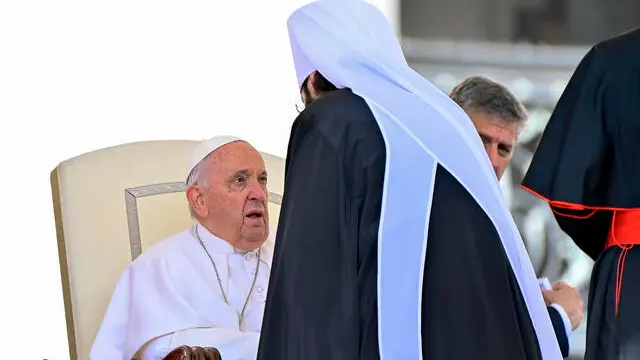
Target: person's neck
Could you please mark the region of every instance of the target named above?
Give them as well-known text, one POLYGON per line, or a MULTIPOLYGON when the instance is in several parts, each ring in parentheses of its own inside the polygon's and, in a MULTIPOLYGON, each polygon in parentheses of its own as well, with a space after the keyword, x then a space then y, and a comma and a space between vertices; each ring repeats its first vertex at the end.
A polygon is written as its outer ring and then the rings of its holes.
POLYGON ((240 253, 246 253, 257 250, 263 246, 264 241, 259 243, 255 243, 243 241, 240 239, 236 241, 233 241, 226 237, 218 233, 214 230, 212 226, 208 225, 201 221, 198 221, 198 225, 207 231, 212 235, 219 239, 228 243, 236 251, 240 253))
POLYGON ((248 243, 248 245, 246 242, 238 241, 238 244, 230 243, 234 248, 237 251, 241 253, 246 253, 250 252, 255 251, 261 248, 264 242, 256 244, 252 243, 248 243))

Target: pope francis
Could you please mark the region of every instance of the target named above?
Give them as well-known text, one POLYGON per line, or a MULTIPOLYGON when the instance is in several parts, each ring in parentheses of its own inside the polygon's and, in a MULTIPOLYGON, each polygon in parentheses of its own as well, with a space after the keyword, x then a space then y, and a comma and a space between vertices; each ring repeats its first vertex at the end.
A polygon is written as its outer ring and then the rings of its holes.
POLYGON ((183 345, 217 348, 224 359, 255 359, 260 333, 269 277, 272 253, 267 241, 269 234, 267 176, 264 162, 258 151, 240 137, 222 136, 203 141, 194 151, 186 173, 186 194, 195 225, 158 243, 147 250, 126 268, 118 282, 91 351, 90 360, 132 359, 161 359, 174 349, 183 345))

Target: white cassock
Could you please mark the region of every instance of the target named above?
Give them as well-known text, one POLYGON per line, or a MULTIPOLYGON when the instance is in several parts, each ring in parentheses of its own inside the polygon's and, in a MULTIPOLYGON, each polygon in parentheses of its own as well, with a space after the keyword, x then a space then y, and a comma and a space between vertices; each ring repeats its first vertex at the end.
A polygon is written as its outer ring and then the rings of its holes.
POLYGON ((197 225, 158 243, 146 251, 126 268, 117 285, 90 353, 90 360, 110 360, 138 358, 145 359, 161 359, 173 349, 182 345, 216 347, 224 359, 255 359, 259 340, 274 245, 269 241, 259 250, 244 253, 236 250, 227 242, 215 236, 202 226, 197 225), (225 303, 211 259, 215 262, 225 294, 230 304, 225 303), (240 323, 240 315, 255 277, 255 283, 240 323), (207 254, 195 236, 196 230, 212 259, 207 254))

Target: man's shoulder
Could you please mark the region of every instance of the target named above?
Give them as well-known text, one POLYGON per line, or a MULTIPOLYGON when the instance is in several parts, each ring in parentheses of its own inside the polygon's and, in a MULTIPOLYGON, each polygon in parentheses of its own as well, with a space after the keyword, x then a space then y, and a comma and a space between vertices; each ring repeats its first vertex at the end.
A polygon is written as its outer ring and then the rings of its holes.
POLYGON ((143 253, 133 261, 132 266, 135 267, 155 263, 162 262, 169 259, 174 259, 185 256, 185 249, 189 244, 190 240, 193 239, 191 232, 191 227, 180 232, 163 239, 154 244, 147 249, 143 249, 143 253))
POLYGON ((301 121, 307 124, 301 126, 301 133, 305 133, 311 130, 318 131, 336 148, 348 148, 355 143, 365 139, 369 142, 373 141, 378 148, 383 142, 380 130, 373 113, 364 99, 348 89, 340 89, 329 93, 313 102, 301 121))
POLYGON ((637 45, 640 45, 640 28, 636 28, 616 35, 607 39, 605 39, 592 46, 592 49, 595 49, 598 55, 605 56, 605 60, 611 60, 622 57, 625 58, 638 58, 640 55, 640 50, 637 45))
POLYGON ((318 121, 329 122, 336 122, 336 125, 358 124, 375 125, 375 120, 374 116, 365 100, 361 97, 348 89, 340 89, 329 93, 321 97, 312 104, 309 110, 314 116, 318 117, 318 121))
POLYGON ((320 104, 331 102, 335 104, 339 103, 347 105, 360 106, 366 106, 365 100, 360 96, 354 93, 351 89, 345 88, 332 91, 328 92, 326 95, 317 100, 317 103, 320 104))

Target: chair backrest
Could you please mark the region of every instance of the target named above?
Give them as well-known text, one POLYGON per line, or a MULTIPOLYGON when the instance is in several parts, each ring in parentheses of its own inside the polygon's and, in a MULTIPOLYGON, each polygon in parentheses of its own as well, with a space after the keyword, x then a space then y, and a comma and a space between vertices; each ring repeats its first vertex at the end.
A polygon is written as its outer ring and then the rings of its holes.
MULTIPOLYGON (((192 224, 185 195, 184 179, 188 156, 198 143, 197 141, 169 140, 131 143, 90 152, 62 162, 51 172, 51 181, 67 327, 71 360, 86 360, 115 286, 124 268, 143 251, 158 241, 183 230, 192 224)), ((284 183, 284 158, 262 153, 269 175, 269 204, 271 233, 275 235, 284 183)))

